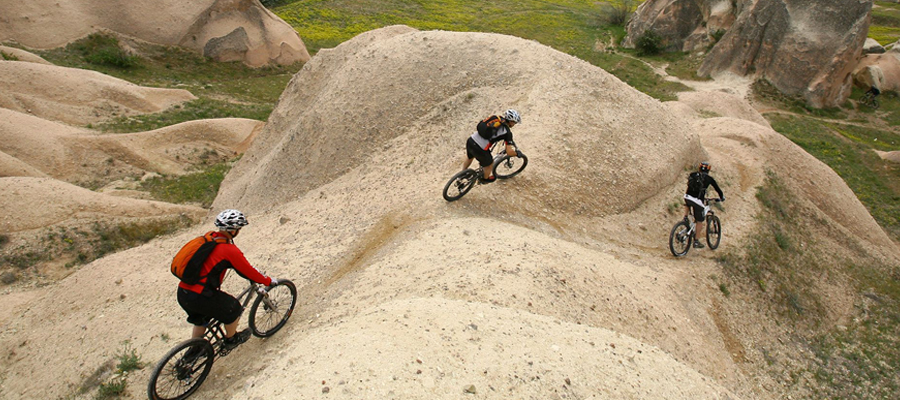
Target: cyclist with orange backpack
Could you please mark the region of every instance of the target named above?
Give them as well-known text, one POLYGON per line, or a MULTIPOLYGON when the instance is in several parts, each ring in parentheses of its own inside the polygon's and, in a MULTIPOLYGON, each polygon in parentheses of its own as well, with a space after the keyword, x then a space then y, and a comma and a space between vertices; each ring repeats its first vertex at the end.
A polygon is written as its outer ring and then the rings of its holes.
POLYGON ((237 327, 244 308, 233 296, 221 290, 221 285, 229 268, 233 269, 242 277, 260 284, 269 286, 277 284, 278 280, 264 275, 251 265, 233 242, 233 239, 248 222, 243 213, 237 210, 229 209, 219 213, 214 223, 219 230, 210 232, 198 239, 207 246, 195 250, 199 253, 211 247, 211 251, 202 255, 206 260, 198 260, 190 254, 191 261, 197 261, 199 268, 199 275, 190 280, 180 271, 176 273, 176 263, 189 246, 185 246, 173 262, 173 272, 183 280, 178 284, 177 296, 178 302, 188 315, 187 321, 193 325, 192 338, 203 337, 210 319, 214 318, 224 324, 226 334, 225 347, 232 349, 247 341, 251 335, 250 328, 237 333, 237 327))
POLYGON ((492 144, 501 140, 505 141, 507 154, 512 157, 518 155, 510 128, 521 122, 521 117, 515 109, 509 109, 500 116, 493 115, 478 123, 476 132, 469 137, 466 144, 467 158, 464 162, 463 170, 467 169, 475 158, 484 169, 482 183, 490 183, 495 181, 497 177, 493 176, 493 157, 490 151, 492 144))

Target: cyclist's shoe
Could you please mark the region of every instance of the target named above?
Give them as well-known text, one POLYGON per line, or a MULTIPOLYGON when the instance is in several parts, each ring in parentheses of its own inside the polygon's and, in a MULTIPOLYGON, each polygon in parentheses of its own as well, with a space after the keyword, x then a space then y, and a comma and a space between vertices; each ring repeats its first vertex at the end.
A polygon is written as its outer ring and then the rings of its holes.
POLYGON ((482 184, 488 184, 493 182, 496 181, 496 176, 493 176, 493 175, 489 178, 482 178, 481 181, 482 184))
POLYGON ((251 333, 249 328, 242 331, 237 332, 233 337, 229 338, 225 338, 224 342, 224 346, 228 351, 232 350, 245 342, 251 337, 251 333))
POLYGON ((699 241, 695 240, 693 243, 693 248, 697 248, 698 249, 706 247, 699 241))
POLYGON ((688 216, 685 216, 683 219, 683 220, 685 223, 689 223, 690 222, 688 216))

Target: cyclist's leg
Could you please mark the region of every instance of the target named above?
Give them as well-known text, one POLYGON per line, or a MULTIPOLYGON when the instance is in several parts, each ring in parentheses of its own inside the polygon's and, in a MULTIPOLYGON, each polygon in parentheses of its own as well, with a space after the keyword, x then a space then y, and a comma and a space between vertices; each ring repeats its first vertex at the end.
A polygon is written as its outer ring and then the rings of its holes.
MULTIPOLYGON (((469 138, 467 142, 467 156, 478 160, 480 166, 483 168, 484 174, 483 178, 487 179, 491 176, 491 172, 493 168, 493 157, 490 150, 481 149, 475 142, 473 139, 469 138)), ((471 162, 470 158, 469 162, 471 162)))
POLYGON ((485 166, 484 167, 484 177, 485 179, 489 179, 492 174, 493 170, 493 165, 492 163, 485 166))
POLYGON ((692 202, 686 201, 686 209, 689 209, 692 213, 694 218, 695 224, 695 238, 699 238, 702 237, 703 221, 704 221, 703 208, 696 204, 692 202))
POLYGON ((473 162, 474 158, 466 158, 463 164, 462 170, 464 170, 468 169, 472 162, 473 162))
POLYGON ((194 325, 192 329, 192 338, 200 338, 204 337, 207 328, 206 325, 194 325))
POLYGON ((233 337, 237 331, 237 327, 239 323, 243 308, 239 301, 229 294, 221 291, 216 291, 213 298, 217 306, 213 317, 223 322, 227 338, 233 337))
POLYGON ((470 136, 466 143, 466 155, 467 159, 464 162, 463 166, 463 170, 467 170, 475 158, 478 156, 480 148, 474 141, 470 136))
POLYGON ((211 318, 207 313, 206 298, 200 294, 189 291, 185 289, 179 288, 177 292, 177 300, 179 304, 188 315, 187 322, 193 324, 191 338, 201 338, 205 335, 206 327, 211 318))
POLYGON ((695 239, 699 240, 704 237, 705 233, 705 218, 704 211, 703 207, 697 205, 693 205, 695 222, 696 222, 695 239))

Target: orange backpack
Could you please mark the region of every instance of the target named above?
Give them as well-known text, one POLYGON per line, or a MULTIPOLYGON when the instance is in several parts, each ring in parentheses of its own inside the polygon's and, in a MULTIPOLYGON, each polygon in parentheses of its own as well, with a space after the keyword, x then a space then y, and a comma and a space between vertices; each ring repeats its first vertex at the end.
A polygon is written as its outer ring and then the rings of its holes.
POLYGON ((206 276, 201 276, 202 266, 217 244, 222 243, 228 243, 228 239, 224 237, 219 237, 213 236, 214 231, 211 231, 190 241, 182 247, 173 259, 171 266, 171 272, 183 282, 190 284, 196 284, 206 276))

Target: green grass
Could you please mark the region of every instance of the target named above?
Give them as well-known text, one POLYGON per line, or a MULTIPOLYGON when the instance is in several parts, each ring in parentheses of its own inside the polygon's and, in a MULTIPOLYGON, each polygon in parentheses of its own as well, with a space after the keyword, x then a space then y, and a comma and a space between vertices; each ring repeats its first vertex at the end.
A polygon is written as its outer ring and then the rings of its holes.
POLYGON ((123 344, 123 349, 118 352, 115 357, 118 361, 116 368, 118 373, 122 374, 141 369, 146 365, 141 359, 141 357, 127 340, 123 344))
POLYGON ((900 136, 896 132, 839 124, 801 116, 768 115, 768 119, 774 129, 784 135, 833 169, 847 184, 875 219, 895 241, 900 239, 900 167, 883 160, 871 150, 893 151, 900 150, 900 136))
POLYGON ((818 252, 806 251, 817 244, 810 242, 798 216, 803 214, 796 204, 791 192, 774 173, 768 171, 766 180, 755 196, 763 206, 763 211, 758 217, 758 230, 749 236, 742 249, 725 252, 717 258, 726 274, 736 281, 742 281, 757 287, 762 297, 767 298, 774 311, 783 318, 793 323, 813 327, 818 325, 825 312, 820 295, 811 284, 810 274, 821 273, 823 268, 818 266, 822 263, 818 252), (805 240, 804 249, 797 245, 805 240))
POLYGON ((900 37, 900 4, 881 1, 876 1, 871 13, 872 19, 869 30, 868 37, 876 40, 882 45, 886 45, 897 41, 900 37))
MULTIPOLYGON (((751 86, 752 93, 756 100, 762 103, 767 103, 779 109, 788 111, 799 114, 831 119, 845 120, 848 116, 847 111, 839 107, 822 109, 810 107, 802 96, 798 95, 789 95, 782 93, 771 84, 764 80, 757 80, 751 86)), ((849 102, 844 106, 850 106, 849 102)))
POLYGON ((142 189, 148 191, 156 199, 173 203, 184 203, 197 204, 205 208, 210 206, 218 192, 219 186, 225 175, 231 169, 232 163, 227 162, 211 165, 201 171, 185 175, 168 177, 166 176, 149 179, 142 183, 142 189))
POLYGON ((5 52, 0 51, 0 58, 7 61, 17 61, 20 59, 16 56, 5 52))
POLYGON ((663 80, 646 65, 621 54, 593 49, 597 42, 608 43, 612 37, 617 44, 626 34, 623 27, 603 23, 607 2, 589 2, 574 0, 524 0, 520 1, 504 0, 489 2, 470 0, 439 0, 426 2, 411 0, 393 0, 374 2, 346 0, 299 0, 274 8, 275 12, 298 31, 312 54, 323 48, 331 48, 363 32, 391 25, 402 24, 422 30, 443 30, 467 32, 493 32, 531 39, 587 61, 604 69, 645 93, 662 100, 673 100, 677 91, 686 89, 683 85, 663 80))
POLYGON ((900 305, 900 277, 897 270, 874 260, 854 260, 845 262, 844 268, 856 283, 862 310, 845 327, 832 329, 816 336, 810 340, 811 349, 816 356, 816 363, 811 368, 817 378, 827 384, 815 398, 846 398, 893 399, 900 390, 900 378, 896 373, 900 366, 900 319, 897 309, 900 305))
MULTIPOLYGON (((302 66, 301 64, 258 68, 250 68, 238 62, 217 62, 187 50, 173 47, 133 43, 140 57, 139 64, 129 68, 123 68, 101 64, 94 64, 85 60, 81 49, 88 46, 86 38, 57 49, 35 52, 52 63, 63 66, 93 70, 144 86, 185 89, 202 99, 226 100, 230 103, 273 106, 291 78, 302 66)), ((223 117, 229 116, 229 110, 222 112, 223 117)))
POLYGON ((61 260, 69 267, 88 263, 109 254, 145 243, 158 236, 170 233, 188 226, 194 223, 186 216, 177 216, 133 223, 104 223, 96 222, 88 227, 78 227, 49 229, 45 231, 39 244, 40 249, 33 249, 34 245, 15 249, 0 257, 0 266, 8 266, 23 270, 45 263, 61 260))
POLYGON ((85 38, 70 45, 72 49, 80 54, 85 62, 96 65, 122 69, 126 69, 138 66, 140 62, 140 58, 134 55, 129 54, 121 48, 118 40, 116 37, 100 33, 92 33, 85 38))
MULTIPOLYGON (((779 366, 772 362, 767 363, 777 377, 786 373, 775 369, 787 367, 793 377, 807 371, 816 383, 798 382, 815 395, 809 398, 869 398, 890 399, 900 390, 900 379, 895 372, 900 368, 900 316, 897 310, 900 305, 900 270, 866 253, 837 233, 832 233, 832 241, 847 248, 835 249, 812 239, 805 226, 822 226, 823 222, 816 220, 798 204, 790 188, 785 186, 774 173, 769 172, 756 197, 762 206, 758 219, 758 226, 741 248, 733 248, 716 257, 726 276, 738 287, 753 287, 759 292, 750 294, 770 309, 777 325, 790 327, 797 335, 790 340, 801 343, 813 356, 797 358, 790 366, 779 366), (823 303, 825 294, 812 282, 830 280, 848 283, 856 303, 853 312, 843 326, 831 326, 823 303)), ((729 298, 726 283, 719 283, 719 289, 729 298)))
POLYGON ((266 121, 273 108, 275 103, 258 103, 242 104, 206 98, 201 98, 174 107, 161 113, 123 117, 119 117, 100 124, 92 125, 92 128, 107 132, 140 132, 153 130, 180 123, 194 120, 231 117, 252 119, 266 121))

